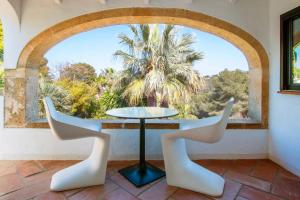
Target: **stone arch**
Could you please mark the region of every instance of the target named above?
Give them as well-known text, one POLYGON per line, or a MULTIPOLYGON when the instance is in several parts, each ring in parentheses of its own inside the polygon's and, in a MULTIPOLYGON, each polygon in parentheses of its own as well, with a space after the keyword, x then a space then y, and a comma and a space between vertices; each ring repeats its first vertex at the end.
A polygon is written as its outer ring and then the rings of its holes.
MULTIPOLYGON (((268 72, 269 64, 267 54, 263 47, 255 38, 245 31, 229 23, 211 16, 182 9, 170 8, 123 8, 117 9, 107 10, 80 16, 64 21, 51 27, 39 34, 26 45, 19 58, 17 69, 24 74, 25 84, 25 95, 26 109, 20 112, 25 112, 22 119, 15 119, 11 118, 5 120, 7 126, 25 126, 30 121, 34 120, 34 116, 25 110, 29 110, 34 115, 37 103, 38 71, 40 62, 44 54, 53 46, 59 42, 75 34, 97 28, 113 25, 133 23, 161 23, 181 25, 197 29, 214 34, 232 43, 242 51, 248 60, 249 66, 250 81, 249 88, 249 104, 250 110, 249 115, 258 121, 255 125, 246 127, 247 128, 267 128, 268 122, 268 72)), ((6 112, 12 109, 6 107, 6 112)), ((242 124, 239 128, 243 128, 242 124)))

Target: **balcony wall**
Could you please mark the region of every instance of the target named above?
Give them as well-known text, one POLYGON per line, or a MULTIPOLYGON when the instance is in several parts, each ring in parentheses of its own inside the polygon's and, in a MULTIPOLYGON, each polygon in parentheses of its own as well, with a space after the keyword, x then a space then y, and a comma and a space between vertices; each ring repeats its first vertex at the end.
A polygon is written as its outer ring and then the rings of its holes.
MULTIPOLYGON (((4 98, 0 95, 0 159, 40 159, 44 160, 51 159, 81 159, 86 157, 90 152, 92 145, 92 139, 83 139, 71 141, 59 141, 52 135, 49 129, 42 129, 4 128, 3 123, 3 102, 4 98)), ((192 158, 229 159, 244 158, 267 158, 268 149, 267 144, 267 130, 227 130, 223 140, 219 143, 210 145, 193 142, 188 142, 188 149, 192 158)), ((117 129, 113 130, 105 129, 104 132, 111 134, 112 137, 110 155, 111 160, 119 159, 117 160, 138 159, 139 145, 139 137, 138 130, 126 129, 117 129)), ((160 135, 175 130, 146 130, 146 145, 147 159, 162 159, 161 145, 160 140, 160 135)))
POLYGON ((288 95, 278 94, 280 87, 280 15, 300 5, 300 1, 292 0, 270 0, 270 50, 271 54, 270 59, 270 103, 269 126, 270 130, 269 141, 270 146, 269 150, 271 159, 285 167, 296 174, 300 176, 300 103, 300 95, 288 95))

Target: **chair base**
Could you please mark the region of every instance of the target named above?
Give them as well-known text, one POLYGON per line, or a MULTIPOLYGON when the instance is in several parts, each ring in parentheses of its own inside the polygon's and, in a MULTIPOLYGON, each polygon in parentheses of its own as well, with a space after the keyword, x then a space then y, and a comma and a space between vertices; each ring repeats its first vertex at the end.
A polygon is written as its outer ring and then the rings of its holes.
POLYGON ((204 168, 200 166, 195 163, 192 163, 189 167, 185 168, 185 167, 181 168, 180 172, 177 175, 172 172, 168 174, 167 175, 167 181, 168 185, 170 185, 190 190, 211 196, 216 197, 218 197, 222 195, 224 191, 225 180, 220 176, 219 175, 204 168))
POLYGON ((224 189, 225 181, 221 176, 205 168, 190 160, 186 151, 185 139, 176 137, 178 135, 168 135, 166 134, 162 136, 162 143, 164 158, 167 181, 168 185, 170 185, 190 190, 208 195, 217 197, 222 195, 224 189))
POLYGON ((50 187, 52 191, 60 191, 73 189, 78 188, 104 184, 106 175, 107 160, 109 147, 109 137, 104 138, 95 138, 93 149, 91 154, 88 159, 85 160, 67 168, 57 172, 53 175, 50 187))
POLYGON ((52 177, 50 188, 53 191, 61 191, 91 186, 104 184, 105 180, 106 171, 100 170, 95 170, 93 169, 91 164, 91 160, 84 160, 84 161, 57 172, 52 177))

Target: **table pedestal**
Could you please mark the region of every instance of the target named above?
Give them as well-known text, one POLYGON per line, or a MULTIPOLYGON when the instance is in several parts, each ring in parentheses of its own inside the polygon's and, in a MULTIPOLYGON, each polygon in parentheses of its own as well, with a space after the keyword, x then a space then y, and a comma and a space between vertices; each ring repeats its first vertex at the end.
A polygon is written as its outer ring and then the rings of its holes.
POLYGON ((145 119, 140 119, 140 162, 137 164, 133 166, 128 167, 119 170, 120 174, 122 175, 137 187, 141 187, 156 180, 165 176, 165 172, 158 168, 152 165, 151 165, 145 161, 145 119))

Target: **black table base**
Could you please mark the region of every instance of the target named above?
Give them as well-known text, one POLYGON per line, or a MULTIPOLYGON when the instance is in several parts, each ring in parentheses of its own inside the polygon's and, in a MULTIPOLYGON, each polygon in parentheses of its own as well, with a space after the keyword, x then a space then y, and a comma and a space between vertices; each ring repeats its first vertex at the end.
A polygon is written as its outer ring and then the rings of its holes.
POLYGON ((140 162, 137 164, 133 166, 127 167, 118 171, 118 172, 137 187, 141 187, 165 176, 165 172, 158 168, 152 165, 151 165, 145 161, 145 119, 140 119, 140 162))
POLYGON ((138 164, 124 168, 119 170, 119 173, 132 183, 137 187, 141 187, 156 180, 161 178, 165 176, 165 172, 158 168, 146 162, 145 163, 145 168, 143 169, 140 168, 140 164, 138 164))

